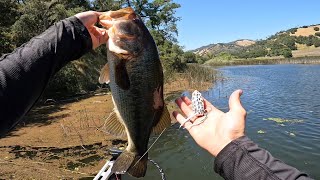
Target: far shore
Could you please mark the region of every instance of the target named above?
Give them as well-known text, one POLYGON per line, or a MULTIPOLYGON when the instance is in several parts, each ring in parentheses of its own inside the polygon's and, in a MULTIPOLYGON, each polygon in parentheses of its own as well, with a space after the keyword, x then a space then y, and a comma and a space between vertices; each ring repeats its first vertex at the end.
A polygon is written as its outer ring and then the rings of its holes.
POLYGON ((273 64, 320 64, 320 56, 307 56, 306 57, 302 57, 282 58, 274 58, 270 57, 266 58, 243 59, 235 59, 219 61, 214 62, 212 61, 209 63, 205 63, 206 65, 217 66, 223 66, 242 65, 254 65, 273 64))

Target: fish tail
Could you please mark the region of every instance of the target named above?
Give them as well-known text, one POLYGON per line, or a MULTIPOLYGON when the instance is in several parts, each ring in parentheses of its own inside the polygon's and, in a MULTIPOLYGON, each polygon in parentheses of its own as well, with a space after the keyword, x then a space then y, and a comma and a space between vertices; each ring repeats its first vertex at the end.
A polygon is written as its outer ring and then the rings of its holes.
POLYGON ((146 173, 147 168, 147 164, 148 156, 147 154, 141 158, 141 157, 136 155, 136 154, 129 152, 126 150, 121 153, 121 154, 117 159, 114 164, 112 168, 112 172, 118 174, 123 174, 127 172, 134 177, 140 178, 138 177, 144 177, 146 173))
POLYGON ((147 168, 148 154, 145 154, 142 158, 139 156, 138 155, 133 163, 132 167, 129 168, 128 173, 133 176, 138 178, 140 177, 144 177, 146 173, 147 168))

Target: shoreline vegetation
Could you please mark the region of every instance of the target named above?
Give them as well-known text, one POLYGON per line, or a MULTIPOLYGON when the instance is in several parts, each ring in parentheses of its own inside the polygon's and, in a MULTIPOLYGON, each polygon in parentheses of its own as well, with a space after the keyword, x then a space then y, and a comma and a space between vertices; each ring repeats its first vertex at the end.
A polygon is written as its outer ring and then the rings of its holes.
POLYGON ((306 57, 302 57, 282 58, 271 58, 273 57, 264 58, 242 59, 221 60, 212 61, 210 60, 205 63, 205 65, 216 66, 224 66, 243 65, 258 65, 277 64, 320 64, 320 56, 307 56, 306 57))

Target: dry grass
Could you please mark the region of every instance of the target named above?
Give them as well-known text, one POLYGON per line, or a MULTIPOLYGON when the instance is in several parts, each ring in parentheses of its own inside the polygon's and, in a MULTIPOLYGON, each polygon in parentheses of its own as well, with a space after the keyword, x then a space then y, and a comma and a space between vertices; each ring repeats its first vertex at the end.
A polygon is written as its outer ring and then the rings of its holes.
MULTIPOLYGON (((26 121, 22 123, 12 132, 6 137, 1 139, 0 144, 0 179, 77 179, 85 177, 92 178, 110 157, 107 153, 108 148, 115 147, 119 148, 127 145, 126 142, 118 139, 101 131, 101 127, 103 126, 106 119, 113 108, 112 98, 110 93, 103 93, 95 95, 93 94, 83 97, 77 97, 63 101, 56 101, 49 105, 41 105, 34 108, 25 119, 26 121)), ((166 102, 170 112, 177 109, 173 99, 180 96, 182 91, 195 89, 202 90, 212 87, 212 81, 206 82, 210 76, 199 69, 200 74, 196 75, 196 72, 186 71, 190 74, 177 74, 175 80, 164 85, 166 102), (200 86, 195 84, 196 81, 193 76, 198 76, 202 78, 200 86)))
POLYGON ((9 135, 1 140, 0 143, 0 179, 75 179, 86 177, 92 178, 110 157, 107 153, 107 150, 112 147, 120 147, 125 146, 125 142, 116 140, 111 136, 99 130, 103 124, 105 119, 113 108, 113 106, 110 94, 102 94, 70 99, 66 101, 58 101, 54 104, 35 107, 26 118, 26 122, 21 124, 9 135), (4 167, 1 163, 6 164, 4 167))
POLYGON ((296 43, 297 49, 300 50, 311 49, 315 49, 315 46, 314 45, 310 46, 305 45, 307 44, 302 44, 296 43))
POLYGON ((239 40, 234 43, 237 45, 246 47, 247 46, 249 46, 255 44, 255 41, 249 40, 239 40))
POLYGON ((313 56, 320 56, 320 47, 315 48, 314 46, 306 47, 308 46, 304 46, 300 45, 302 46, 298 47, 298 50, 296 50, 292 51, 293 58, 294 57, 298 57, 313 56))
POLYGON ((306 28, 298 28, 296 32, 293 34, 289 34, 292 36, 304 36, 315 35, 316 32, 318 32, 314 30, 314 27, 319 27, 320 29, 320 25, 316 25, 318 26, 310 26, 306 28))
POLYGON ((25 123, 20 123, 18 127, 5 138, 1 139, 0 146, 10 145, 14 144, 23 146, 27 145, 40 146, 50 146, 59 147, 72 146, 82 144, 92 143, 104 141, 108 136, 99 131, 99 127, 104 124, 104 120, 112 110, 113 106, 110 93, 104 95, 87 97, 83 99, 73 100, 70 102, 60 102, 50 105, 44 105, 36 107, 25 118, 25 123))

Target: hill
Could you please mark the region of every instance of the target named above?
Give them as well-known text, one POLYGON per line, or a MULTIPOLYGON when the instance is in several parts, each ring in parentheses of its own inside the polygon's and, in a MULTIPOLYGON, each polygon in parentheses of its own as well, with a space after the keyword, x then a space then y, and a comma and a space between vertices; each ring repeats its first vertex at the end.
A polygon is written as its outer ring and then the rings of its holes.
POLYGON ((315 35, 315 33, 319 32, 320 26, 320 25, 311 25, 309 26, 305 26, 298 28, 294 28, 290 30, 290 35, 293 36, 306 36, 315 35))
POLYGON ((284 57, 288 58, 293 57, 320 56, 320 24, 316 25, 303 26, 301 27, 288 29, 288 30, 278 32, 265 39, 256 41, 245 39, 238 40, 228 43, 220 43, 212 44, 198 48, 193 51, 195 54, 204 58, 207 60, 216 58, 221 59, 221 54, 223 57, 244 59, 251 58, 270 57, 274 57, 279 58, 284 57))
POLYGON ((203 46, 192 51, 196 54, 203 56, 210 53, 213 54, 218 54, 222 52, 233 53, 235 53, 242 50, 243 49, 248 46, 255 44, 255 41, 246 39, 243 39, 235 41, 228 43, 222 43, 212 44, 205 46, 203 46))

